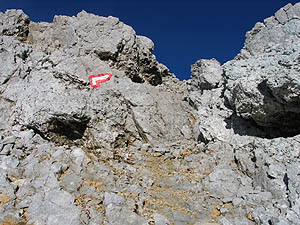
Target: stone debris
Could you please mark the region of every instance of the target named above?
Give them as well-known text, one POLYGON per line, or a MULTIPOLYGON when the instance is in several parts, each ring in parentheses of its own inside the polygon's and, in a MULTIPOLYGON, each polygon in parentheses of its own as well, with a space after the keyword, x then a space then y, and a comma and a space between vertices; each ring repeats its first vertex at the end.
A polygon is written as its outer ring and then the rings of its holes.
POLYGON ((154 44, 149 38, 137 35, 133 29, 114 17, 101 17, 83 11, 74 17, 56 16, 52 23, 34 23, 20 10, 9 10, 0 14, 0 117, 0 224, 71 225, 82 224, 131 225, 209 225, 300 224, 300 164, 299 95, 300 91, 299 68, 299 39, 300 3, 287 5, 265 20, 256 24, 252 30, 247 33, 244 47, 234 59, 222 65, 214 59, 199 59, 191 68, 191 80, 181 82, 162 64, 158 62, 153 54, 154 44), (114 77, 96 90, 89 85, 89 74, 112 73, 114 77))

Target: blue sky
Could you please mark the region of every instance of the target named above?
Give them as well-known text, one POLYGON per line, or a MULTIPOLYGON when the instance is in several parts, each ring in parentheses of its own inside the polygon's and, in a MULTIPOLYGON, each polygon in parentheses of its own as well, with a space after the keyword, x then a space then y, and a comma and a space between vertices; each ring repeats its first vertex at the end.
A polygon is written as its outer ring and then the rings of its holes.
POLYGON ((159 61, 169 67, 170 71, 175 74, 179 79, 188 79, 190 76, 190 65, 202 58, 208 59, 215 58, 222 63, 232 59, 239 52, 243 45, 246 31, 250 30, 256 23, 274 14, 280 8, 289 3, 294 4, 299 1, 271 0, 209 0, 205 1, 197 0, 186 0, 182 1, 174 0, 154 0, 150 1, 134 0, 86 0, 82 1, 70 0, 54 0, 50 1, 36 0, 0 0, 0 11, 3 12, 7 9, 15 8, 22 9, 35 22, 43 21, 52 22, 54 15, 66 15, 71 16, 75 15, 82 10, 102 16, 107 16, 111 15, 119 18, 125 23, 133 27, 137 34, 146 36, 153 40, 155 47, 154 53, 159 61))

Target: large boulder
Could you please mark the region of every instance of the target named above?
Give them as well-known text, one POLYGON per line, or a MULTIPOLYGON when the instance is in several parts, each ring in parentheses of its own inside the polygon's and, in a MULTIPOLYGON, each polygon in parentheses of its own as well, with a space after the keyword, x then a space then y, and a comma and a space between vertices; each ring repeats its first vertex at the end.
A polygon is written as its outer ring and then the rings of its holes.
POLYGON ((282 8, 271 17, 265 19, 263 23, 257 23, 252 30, 247 33, 244 47, 239 55, 233 60, 228 62, 223 65, 225 76, 227 80, 225 95, 230 105, 237 113, 241 117, 255 121, 259 126, 268 127, 282 127, 295 128, 299 127, 299 123, 300 109, 299 111, 300 97, 299 60, 300 50, 299 39, 300 15, 300 3, 293 5, 289 4, 282 8))
POLYGON ((222 85, 223 77, 222 78, 223 71, 220 64, 216 59, 212 59, 208 60, 209 59, 201 59, 191 66, 191 84, 197 88, 203 90, 209 89, 208 90, 216 88, 222 85))

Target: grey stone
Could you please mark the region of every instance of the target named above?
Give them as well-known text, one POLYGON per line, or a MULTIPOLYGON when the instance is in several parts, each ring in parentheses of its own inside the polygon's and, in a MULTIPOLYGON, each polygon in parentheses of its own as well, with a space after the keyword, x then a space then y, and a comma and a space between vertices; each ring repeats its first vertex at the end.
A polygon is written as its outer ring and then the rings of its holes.
POLYGON ((14 144, 6 144, 2 149, 0 153, 1 155, 5 155, 8 156, 13 148, 14 144))
POLYGON ((225 217, 222 218, 218 221, 223 225, 231 225, 232 223, 225 218, 225 217))
POLYGON ((135 213, 130 210, 123 205, 125 201, 125 199, 120 196, 116 194, 106 192, 104 196, 104 206, 106 211, 106 217, 108 220, 110 224, 117 224, 115 225, 122 224, 133 224, 147 224, 147 220, 139 216, 135 213))
POLYGON ((151 144, 150 143, 146 143, 142 145, 140 149, 142 150, 140 151, 144 151, 147 152, 151 150, 152 148, 151 144))
POLYGON ((72 18, 63 16, 56 16, 52 24, 45 24, 31 23, 29 27, 29 40, 34 43, 49 42, 53 47, 63 47, 64 48, 76 45, 72 50, 81 55, 88 53, 91 53, 96 56, 105 61, 108 61, 116 67, 120 68, 121 67, 126 68, 126 73, 135 81, 141 82, 147 80, 154 85, 161 83, 161 75, 155 57, 150 53, 153 49, 153 45, 152 41, 145 37, 141 36, 136 36, 134 30, 130 27, 119 21, 119 19, 114 17, 108 17, 108 18, 96 16, 82 11, 77 16, 72 18), (136 58, 141 58, 140 63, 136 62, 136 58), (64 35, 56 35, 61 34, 61 30, 64 30, 64 35), (47 40, 43 38, 47 36, 47 40), (140 75, 144 73, 144 77, 140 75), (51 43, 55 43, 55 46, 51 43))
MULTIPOLYGON (((294 153, 299 144, 296 137, 292 138, 278 138, 271 141, 262 139, 255 142, 249 145, 237 149, 235 158, 238 160, 241 170, 246 172, 249 176, 253 178, 254 184, 256 186, 261 186, 266 192, 259 192, 256 194, 252 194, 247 197, 250 204, 254 202, 259 203, 262 205, 267 205, 272 200, 276 200, 279 202, 269 207, 269 211, 274 211, 279 208, 283 216, 288 212, 287 205, 288 199, 293 199, 294 204, 297 205, 299 197, 293 190, 299 184, 296 184, 298 179, 290 171, 296 171, 298 166, 294 167, 297 163, 295 165, 295 161, 298 161, 297 157, 294 153), (249 150, 246 154, 242 155, 242 148, 246 151, 249 150)), ((266 214, 257 210, 257 215, 256 217, 263 221, 267 219, 266 214)), ((293 215, 291 221, 297 221, 293 215)))
POLYGON ((116 194, 112 193, 108 193, 106 192, 104 196, 104 206, 106 207, 111 204, 113 205, 120 206, 124 203, 125 199, 120 196, 116 194))
POLYGON ((28 213, 30 220, 28 221, 29 223, 52 224, 76 224, 80 224, 80 208, 74 205, 74 198, 67 192, 55 189, 45 193, 41 192, 34 195, 31 199, 31 203, 28 209, 28 213))
POLYGON ((17 168, 19 164, 19 160, 16 158, 12 156, 2 156, 0 162, 0 168, 4 170, 8 175, 18 177, 20 172, 17 168))
MULTIPOLYGON (((46 192, 47 192, 55 188, 59 188, 60 187, 59 183, 57 179, 53 173, 48 173, 50 174, 46 174, 45 175, 35 179, 35 180, 32 181, 32 186, 37 189, 40 189, 46 192)), ((48 172, 44 170, 45 173, 47 173, 48 172)))
POLYGON ((280 24, 271 25, 267 22, 275 19, 271 17, 263 23, 257 23, 255 26, 247 35, 244 47, 239 56, 235 59, 226 63, 222 66, 227 81, 225 95, 232 108, 236 111, 238 115, 244 118, 253 120, 259 125, 265 127, 283 127, 280 129, 289 128, 283 131, 285 133, 291 132, 292 136, 296 131, 299 124, 297 124, 299 113, 295 107, 299 102, 298 95, 299 87, 297 75, 298 71, 297 58, 299 54, 299 46, 295 45, 299 39, 296 31, 299 24, 299 20, 291 20, 291 18, 298 18, 299 4, 295 4, 294 6, 290 6, 288 10, 284 9, 280 9, 275 15, 280 24))
POLYGON ((225 101, 221 98, 222 92, 222 88, 217 88, 212 90, 203 90, 201 94, 199 91, 192 91, 189 96, 189 100, 194 106, 197 110, 196 121, 193 127, 194 134, 194 138, 199 141, 206 143, 216 140, 225 141, 229 141, 232 137, 232 131, 228 127, 226 123, 226 119, 230 117, 232 113, 229 109, 225 107, 225 101))
POLYGON ((82 167, 86 167, 86 166, 90 161, 88 157, 86 155, 84 151, 80 148, 73 148, 70 154, 70 159, 71 159, 73 163, 70 168, 78 174, 80 174, 82 167))
MULTIPOLYGON (((176 97, 172 94, 166 93, 164 98, 160 98, 160 93, 158 89, 154 89, 150 86, 146 84, 134 84, 127 79, 120 79, 120 83, 114 85, 112 79, 106 88, 97 89, 90 97, 87 90, 81 91, 74 89, 69 89, 66 91, 64 85, 57 79, 48 78, 53 81, 50 81, 44 76, 47 85, 46 85, 35 90, 29 87, 27 92, 22 100, 18 101, 16 108, 16 117, 20 124, 31 127, 37 130, 47 138, 59 143, 67 144, 71 144, 73 139, 77 142, 81 142, 82 139, 87 139, 86 144, 90 147, 104 147, 108 148, 116 146, 126 146, 129 141, 134 141, 159 143, 160 136, 168 141, 172 141, 180 139, 181 137, 192 138, 191 124, 189 120, 192 116, 190 108, 183 102, 175 102, 176 97), (50 104, 49 99, 56 99, 63 102, 56 104, 50 104), (63 132, 58 132, 59 129, 66 130, 73 130, 69 133, 63 132), (98 98, 99 95, 104 96, 110 96, 107 102, 106 98, 98 98), (123 127, 117 131, 114 131, 114 127, 123 127), (48 90, 46 96, 44 91, 40 92, 39 90, 48 90), (149 100, 148 104, 144 104, 145 99, 149 100), (52 92, 51 89, 56 89, 56 92, 52 92), (129 101, 127 105, 125 98, 129 101), (156 104, 157 100, 160 104, 156 104), (26 105, 29 107, 22 107, 26 105)), ((35 86, 37 81, 33 81, 31 85, 35 86)), ((45 74, 51 75, 45 71, 45 74)))
POLYGON ((167 218, 162 215, 158 214, 159 213, 155 213, 151 216, 153 216, 154 221, 156 225, 169 225, 170 223, 167 218))
POLYGON ((235 197, 241 184, 239 180, 238 179, 238 174, 233 171, 229 169, 215 169, 215 171, 210 174, 204 181, 204 184, 209 191, 212 196, 217 197, 235 197))
POLYGON ((10 144, 14 144, 16 140, 16 137, 14 136, 9 136, 7 137, 6 137, 1 141, 3 145, 10 144))
POLYGON ((166 148, 160 147, 156 147, 152 149, 153 152, 158 153, 165 154, 170 152, 170 150, 166 148))
POLYGON ((288 16, 286 12, 283 8, 282 8, 278 10, 275 14, 276 19, 282 24, 285 24, 288 20, 288 16))
POLYGON ((222 75, 223 73, 222 68, 219 62, 215 59, 205 60, 206 59, 201 59, 191 66, 191 81, 193 86, 195 86, 196 90, 203 90, 207 89, 209 90, 217 87, 221 85, 222 83, 222 75))
MULTIPOLYGON (((129 80, 124 78, 128 75, 134 81, 148 80, 152 84, 161 84, 161 74, 165 71, 152 54, 153 44, 150 39, 136 35, 132 28, 112 17, 106 18, 92 15, 82 11, 75 17, 56 16, 53 23, 29 23, 28 44, 21 44, 12 38, 2 40, 5 44, 10 41, 15 45, 9 56, 13 59, 19 52, 26 52, 26 58, 20 61, 21 72, 28 78, 28 82, 20 79, 15 74, 10 75, 15 78, 12 84, 7 78, 3 78, 8 87, 2 96, 13 102, 17 102, 15 109, 14 114, 19 123, 40 133, 44 138, 49 139, 61 144, 70 144, 74 140, 79 143, 83 139, 89 139, 88 147, 108 147, 121 145, 126 146, 129 141, 144 142, 150 141, 157 142, 159 137, 164 137, 168 140, 178 140, 181 136, 192 138, 191 126, 189 122, 191 115, 189 106, 183 101, 177 103, 178 96, 168 93, 162 99, 159 88, 155 89, 146 84, 135 85, 129 80), (90 95, 90 90, 88 86, 88 75, 109 71, 115 75, 105 88, 96 89, 96 93, 90 95), (108 101, 98 98, 99 95, 104 96, 111 96, 108 101), (152 104, 144 104, 146 98, 151 99, 152 104), (67 88, 69 82, 76 88, 67 88), (38 77, 40 73, 44 74, 41 81, 38 77), (124 128, 113 131, 115 126, 124 128), (18 97, 20 93, 24 93, 21 98, 18 97), (155 137, 147 137, 152 133, 155 137), (166 121, 167 127, 163 128, 166 121), (159 100, 160 104, 154 104, 159 100), (128 105, 125 99, 129 100, 128 105), (91 31, 90 27, 95 27, 91 31), (114 117, 115 113, 119 115, 114 117)), ((3 63, 14 70, 19 64, 14 65, 3 63)), ((4 71, 3 75, 10 73, 4 71)))
POLYGON ((198 221, 193 225, 218 225, 218 223, 208 222, 198 222, 198 221))
POLYGON ((54 162, 51 167, 51 169, 54 173, 58 175, 62 175, 68 168, 69 167, 68 164, 59 162, 54 162))
POLYGON ((174 224, 178 225, 189 224, 193 224, 195 222, 195 218, 191 217, 193 216, 187 215, 178 211, 173 211, 172 214, 174 220, 174 224))
POLYGON ((154 184, 154 180, 151 178, 147 176, 143 176, 139 179, 141 183, 141 186, 145 188, 152 186, 154 184))
POLYGON ((5 201, 1 200, 3 204, 7 203, 11 203, 11 199, 12 200, 15 199, 15 191, 17 187, 16 185, 11 184, 7 178, 5 171, 4 172, 1 168, 0 171, 0 190, 2 199, 4 196, 7 200, 7 197, 10 201, 5 201))
POLYGON ((232 201, 232 204, 235 206, 239 206, 243 201, 243 199, 238 197, 236 199, 235 197, 232 201))
POLYGON ((71 173, 65 173, 61 179, 61 184, 64 188, 64 190, 68 191, 70 193, 77 192, 82 183, 82 178, 81 178, 75 174, 71 173))
POLYGON ((299 3, 294 4, 296 5, 290 6, 292 5, 287 5, 284 9, 286 10, 288 17, 290 20, 293 19, 299 19, 300 17, 300 7, 299 3))
POLYGON ((24 14, 25 13, 21 10, 7 10, 4 14, 0 13, 0 20, 1 24, 0 29, 0 33, 3 35, 11 36, 15 36, 20 40, 26 40, 28 33, 28 26, 30 21, 28 16, 24 14))
POLYGON ((242 225, 254 225, 255 223, 246 218, 240 218, 228 219, 225 217, 222 218, 218 221, 223 225, 229 225, 233 224, 242 225))
POLYGON ((100 212, 96 209, 92 207, 89 207, 88 210, 89 215, 87 220, 88 222, 88 224, 92 225, 96 225, 100 223, 104 223, 104 214, 100 212))
POLYGON ((245 196, 244 195, 245 201, 246 202, 248 203, 246 204, 259 204, 263 205, 266 201, 267 202, 271 201, 273 196, 272 195, 270 192, 261 192, 257 193, 251 193, 245 196))
POLYGON ((257 24, 247 33, 244 47, 236 57, 222 66, 214 59, 197 61, 192 67, 191 80, 180 81, 170 73, 168 68, 158 62, 153 54, 154 44, 149 38, 137 35, 133 29, 114 17, 101 17, 83 11, 74 17, 56 16, 52 23, 33 23, 21 10, 11 10, 0 14, 0 61, 3 65, 0 70, 0 223, 6 223, 6 216, 11 216, 16 224, 21 221, 30 224, 149 224, 153 222, 157 224, 300 224, 299 175, 299 151, 300 147, 299 122, 299 33, 300 4, 287 4, 272 16, 257 24), (89 87, 89 75, 110 72, 114 76, 98 88, 89 87), (220 216, 213 219, 215 207, 220 216))

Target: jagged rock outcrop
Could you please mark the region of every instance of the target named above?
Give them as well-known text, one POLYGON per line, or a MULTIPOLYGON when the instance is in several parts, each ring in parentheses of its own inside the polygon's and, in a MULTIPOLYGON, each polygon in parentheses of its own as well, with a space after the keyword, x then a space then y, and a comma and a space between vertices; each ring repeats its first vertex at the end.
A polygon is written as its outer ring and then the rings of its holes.
POLYGON ((247 33, 246 38, 245 45, 240 54, 233 60, 227 63, 223 66, 225 75, 228 82, 226 86, 226 96, 230 105, 241 117, 255 121, 259 125, 265 127, 274 127, 282 129, 286 135, 293 135, 299 132, 299 87, 299 81, 298 77, 299 69, 299 38, 300 12, 299 3, 294 6, 290 4, 275 13, 275 16, 269 17, 262 23, 257 23, 253 29, 247 33))
POLYGON ((245 45, 237 57, 221 66, 215 59, 200 59, 192 67, 190 80, 181 82, 163 65, 157 62, 152 52, 154 45, 150 39, 135 34, 133 29, 113 17, 106 18, 82 12, 73 17, 56 16, 52 23, 34 23, 20 10, 10 10, 0 14, 0 123, 0 224, 47 224, 51 225, 102 224, 113 225, 136 224, 176 224, 215 225, 300 224, 299 167, 299 85, 298 72, 300 4, 288 4, 262 23, 257 24, 247 35, 245 45), (92 88, 89 84, 89 74, 110 73, 114 76, 98 88, 92 88))
POLYGON ((194 126, 194 138, 199 141, 207 143, 211 141, 218 140, 224 141, 229 139, 231 134, 229 130, 226 127, 226 121, 223 119, 230 117, 232 111, 227 108, 224 103, 224 99, 222 97, 224 87, 223 70, 219 62, 215 59, 208 60, 204 59, 198 61, 191 66, 191 79, 187 82, 189 86, 189 91, 188 100, 191 106, 193 106, 197 111, 197 118, 196 123, 194 126))
POLYGON ((0 22, 1 26, 0 31, 1 34, 7 36, 14 36, 20 41, 25 41, 27 38, 29 32, 29 28, 28 26, 30 22, 30 21, 29 17, 25 14, 24 14, 22 10, 8 10, 4 15, 1 11, 1 18, 0 22))
MULTIPOLYGON (((178 141, 186 140, 194 146, 192 130, 195 112, 183 98, 181 93, 185 88, 180 88, 177 79, 173 78, 166 67, 158 63, 152 54, 153 44, 150 39, 136 35, 133 29, 113 17, 105 18, 82 12, 75 17, 56 16, 53 23, 33 23, 21 10, 10 10, 1 15, 0 58, 3 65, 0 70, 1 113, 0 118, 1 123, 0 166, 0 222, 26 222, 30 224, 148 224, 155 207, 149 205, 149 215, 145 217, 143 212, 145 201, 155 196, 145 189, 152 187, 157 175, 147 172, 149 178, 143 175, 145 169, 142 165, 148 161, 152 154, 160 156, 167 154, 169 160, 175 157, 169 154, 171 146, 178 141), (96 90, 89 86, 89 75, 102 73, 107 72, 114 74, 111 80, 96 90), (135 149, 138 155, 136 159, 122 159, 128 152, 129 148, 135 149), (130 198, 120 195, 125 193, 124 187, 134 196, 130 198), (139 176, 143 177, 140 184, 134 182, 139 176), (122 150, 124 155, 118 157, 115 152, 122 150), (132 173, 121 177, 122 170, 132 173), (159 85, 163 80, 169 85, 159 85), (143 149, 141 155, 138 149, 143 149)), ((159 221, 169 221, 157 211, 153 219, 159 221)), ((161 181, 157 181, 152 192, 159 187, 161 181)), ((170 215, 179 213, 175 206, 170 215)), ((181 153, 177 151, 176 158, 181 157, 181 153)), ((197 220, 188 216, 185 220, 197 220)))
MULTIPOLYGON (((70 142, 83 141, 90 147, 92 141, 93 147, 98 146, 110 147, 114 145, 126 145, 137 140, 144 142, 176 141, 184 136, 188 139, 192 137, 190 120, 193 116, 185 102, 176 101, 179 97, 169 92, 164 92, 164 98, 159 97, 163 92, 146 83, 139 85, 131 82, 126 76, 127 69, 121 67, 117 71, 111 64, 115 59, 117 63, 128 62, 132 59, 141 66, 158 65, 154 56, 149 53, 154 44, 145 37, 137 37, 132 28, 120 22, 115 18, 105 18, 92 15, 82 12, 76 18, 62 17, 55 17, 54 23, 25 23, 29 28, 27 43, 20 42, 12 37, 2 36, 2 58, 4 66, 1 73, 2 87, 2 99, 7 102, 14 103, 13 114, 4 116, 10 117, 12 121, 34 130, 47 139, 66 144, 70 142), (112 71, 114 76, 109 84, 96 90, 88 86, 88 75, 112 71), (116 57, 111 62, 106 58, 99 57, 100 51, 110 57, 116 57), (132 54, 145 56, 145 63, 138 56, 134 58, 132 54), (123 42, 125 43, 121 51, 118 46, 123 42), (89 26, 94 28, 87 30, 89 26)), ((145 71, 138 70, 138 75, 143 75, 145 71)), ((19 18, 28 19, 25 15, 19 18)), ((5 14, 13 14, 11 10, 5 14)), ((16 11, 18 17, 20 12, 16 11)), ((161 78, 161 73, 157 74, 161 78)))
MULTIPOLYGON (((252 30, 247 33, 245 45, 240 54, 230 61, 222 65, 222 72, 209 73, 216 67, 210 64, 211 69, 201 70, 194 67, 201 65, 199 61, 192 67, 192 71, 205 71, 199 73, 190 80, 191 90, 188 99, 198 112, 194 135, 198 139, 211 145, 211 143, 225 142, 232 146, 234 161, 237 165, 237 170, 227 165, 217 165, 213 172, 204 180, 204 184, 214 197, 221 199, 225 202, 230 202, 235 206, 244 205, 248 218, 253 220, 256 224, 298 224, 300 217, 298 204, 300 197, 295 191, 299 185, 297 176, 299 133, 299 82, 298 69, 299 47, 299 37, 298 33, 300 9, 300 3, 294 5, 288 4, 262 23, 257 23, 252 30), (205 84, 204 78, 208 76, 212 78, 214 74, 222 74, 222 83, 217 76, 216 82, 222 86, 206 88, 198 84, 198 92, 195 83, 200 80, 205 84)), ((236 222, 233 216, 228 213, 220 220, 222 224, 243 224, 242 221, 236 222)), ((228 156, 230 150, 223 154, 228 156)))
POLYGON ((54 55, 56 60, 49 62, 55 67, 59 67, 62 72, 67 73, 79 78, 83 78, 90 73, 109 68, 105 68, 98 62, 103 60, 108 67, 121 69, 135 82, 141 82, 148 81, 154 85, 162 83, 162 77, 169 74, 168 69, 164 66, 156 61, 155 56, 151 53, 154 48, 153 42, 147 37, 136 35, 134 30, 129 26, 119 21, 119 19, 111 16, 107 18, 94 15, 82 11, 75 17, 59 16, 55 16, 53 23, 35 23, 31 22, 28 27, 29 31, 27 43, 42 45, 47 51, 49 55, 54 55), (94 61, 93 65, 86 65, 88 61, 94 61), (75 65, 71 68, 67 67, 71 63, 75 65))

